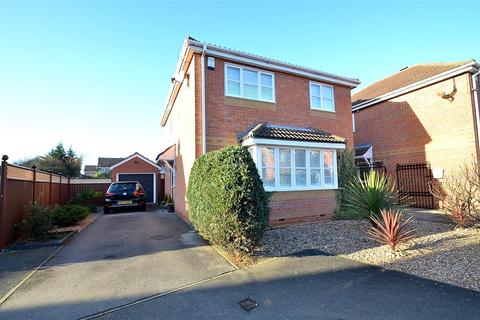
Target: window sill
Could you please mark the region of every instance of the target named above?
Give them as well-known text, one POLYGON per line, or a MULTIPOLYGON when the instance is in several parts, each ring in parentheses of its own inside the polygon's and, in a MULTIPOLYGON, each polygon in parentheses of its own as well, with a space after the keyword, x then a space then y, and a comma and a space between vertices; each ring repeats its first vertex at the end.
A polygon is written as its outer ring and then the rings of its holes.
POLYGON ((256 100, 245 98, 228 96, 224 96, 224 104, 228 106, 252 108, 266 110, 270 110, 275 111, 276 109, 276 103, 274 102, 269 102, 260 100, 256 100))
POLYGON ((310 187, 311 188, 305 188, 287 189, 273 189, 265 188, 265 191, 268 192, 292 192, 311 191, 323 191, 336 190, 339 188, 335 186, 331 186, 333 187, 314 188, 310 187))
POLYGON ((326 118, 331 119, 336 119, 336 112, 334 111, 330 111, 314 109, 310 109, 310 115, 316 117, 326 118))

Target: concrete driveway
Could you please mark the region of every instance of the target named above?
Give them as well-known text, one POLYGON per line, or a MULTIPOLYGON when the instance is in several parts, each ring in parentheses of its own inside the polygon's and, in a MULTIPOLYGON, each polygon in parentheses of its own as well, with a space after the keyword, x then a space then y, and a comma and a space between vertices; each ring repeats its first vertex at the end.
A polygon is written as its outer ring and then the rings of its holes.
POLYGON ((41 270, 30 279, 4 303, 0 307, 0 319, 75 319, 152 295, 165 292, 228 272, 234 269, 228 262, 196 235, 187 224, 175 215, 160 211, 151 212, 128 212, 101 216, 97 221, 77 236, 68 244, 41 270))
POLYGON ((236 271, 210 247, 196 237, 186 224, 173 214, 157 212, 104 215, 68 245, 42 270, 37 273, 0 307, 0 319, 180 319, 296 319, 363 320, 414 319, 419 320, 480 319, 480 293, 402 273, 386 270, 339 257, 323 255, 314 250, 292 257, 276 258, 254 266, 236 271), (239 302, 249 296, 259 304, 250 313, 240 309, 239 302))
POLYGON ((226 274, 200 284, 148 301, 103 315, 98 319, 107 320, 113 319, 117 320, 194 319, 313 319, 340 320, 431 320, 480 319, 480 293, 398 272, 390 271, 335 256, 316 255, 312 256, 277 258, 255 266, 226 274), (247 312, 240 308, 238 303, 249 296, 259 304, 253 311, 247 312))

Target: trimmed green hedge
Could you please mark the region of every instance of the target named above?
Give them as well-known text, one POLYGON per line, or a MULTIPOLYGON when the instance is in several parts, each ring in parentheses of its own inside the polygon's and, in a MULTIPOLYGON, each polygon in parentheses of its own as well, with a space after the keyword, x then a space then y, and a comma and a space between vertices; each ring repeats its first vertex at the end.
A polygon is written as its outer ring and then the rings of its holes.
POLYGON ((91 211, 86 207, 78 205, 68 204, 70 205, 58 206, 53 209, 53 221, 54 225, 61 227, 73 226, 77 224, 88 216, 91 211))
POLYGON ((189 218, 193 226, 202 237, 212 243, 230 252, 240 251, 251 252, 256 243, 261 239, 268 222, 269 212, 269 196, 265 191, 256 167, 250 154, 246 148, 237 146, 227 146, 221 150, 210 152, 197 159, 193 165, 189 180, 187 195, 189 210, 189 218))

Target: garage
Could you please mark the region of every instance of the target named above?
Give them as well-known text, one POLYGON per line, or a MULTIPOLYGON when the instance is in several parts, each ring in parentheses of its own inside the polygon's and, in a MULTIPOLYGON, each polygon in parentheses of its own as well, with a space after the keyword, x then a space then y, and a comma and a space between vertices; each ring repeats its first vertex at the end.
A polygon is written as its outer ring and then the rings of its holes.
POLYGON ((154 162, 138 153, 134 153, 121 161, 110 167, 111 172, 112 182, 129 181, 138 181, 143 186, 148 203, 157 203, 163 199, 164 194, 163 187, 164 183, 162 183, 161 178, 163 169, 154 162))
POLYGON ((146 174, 138 173, 122 173, 118 175, 118 181, 138 181, 143 187, 145 191, 146 197, 148 203, 156 203, 155 194, 155 184, 156 186, 155 179, 155 174, 151 173, 144 173, 146 174))

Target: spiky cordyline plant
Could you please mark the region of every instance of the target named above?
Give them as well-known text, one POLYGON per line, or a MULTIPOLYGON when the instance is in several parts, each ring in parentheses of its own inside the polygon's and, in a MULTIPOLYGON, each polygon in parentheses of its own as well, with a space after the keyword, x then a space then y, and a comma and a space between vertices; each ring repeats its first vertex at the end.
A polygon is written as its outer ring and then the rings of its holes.
POLYGON ((381 219, 379 219, 373 214, 371 214, 370 218, 375 225, 370 228, 368 232, 369 236, 374 240, 380 243, 389 245, 392 251, 395 251, 398 244, 403 243, 415 237, 416 229, 410 228, 410 225, 414 220, 413 216, 402 222, 403 213, 399 210, 394 211, 388 210, 381 210, 381 219))
POLYGON ((406 198, 400 196, 400 195, 395 189, 395 185, 388 179, 387 175, 379 173, 375 171, 371 171, 365 175, 363 180, 356 178, 355 182, 350 182, 345 190, 346 198, 346 206, 364 215, 367 218, 372 212, 378 219, 380 216, 380 210, 384 209, 388 209, 396 202, 405 202, 406 198))

